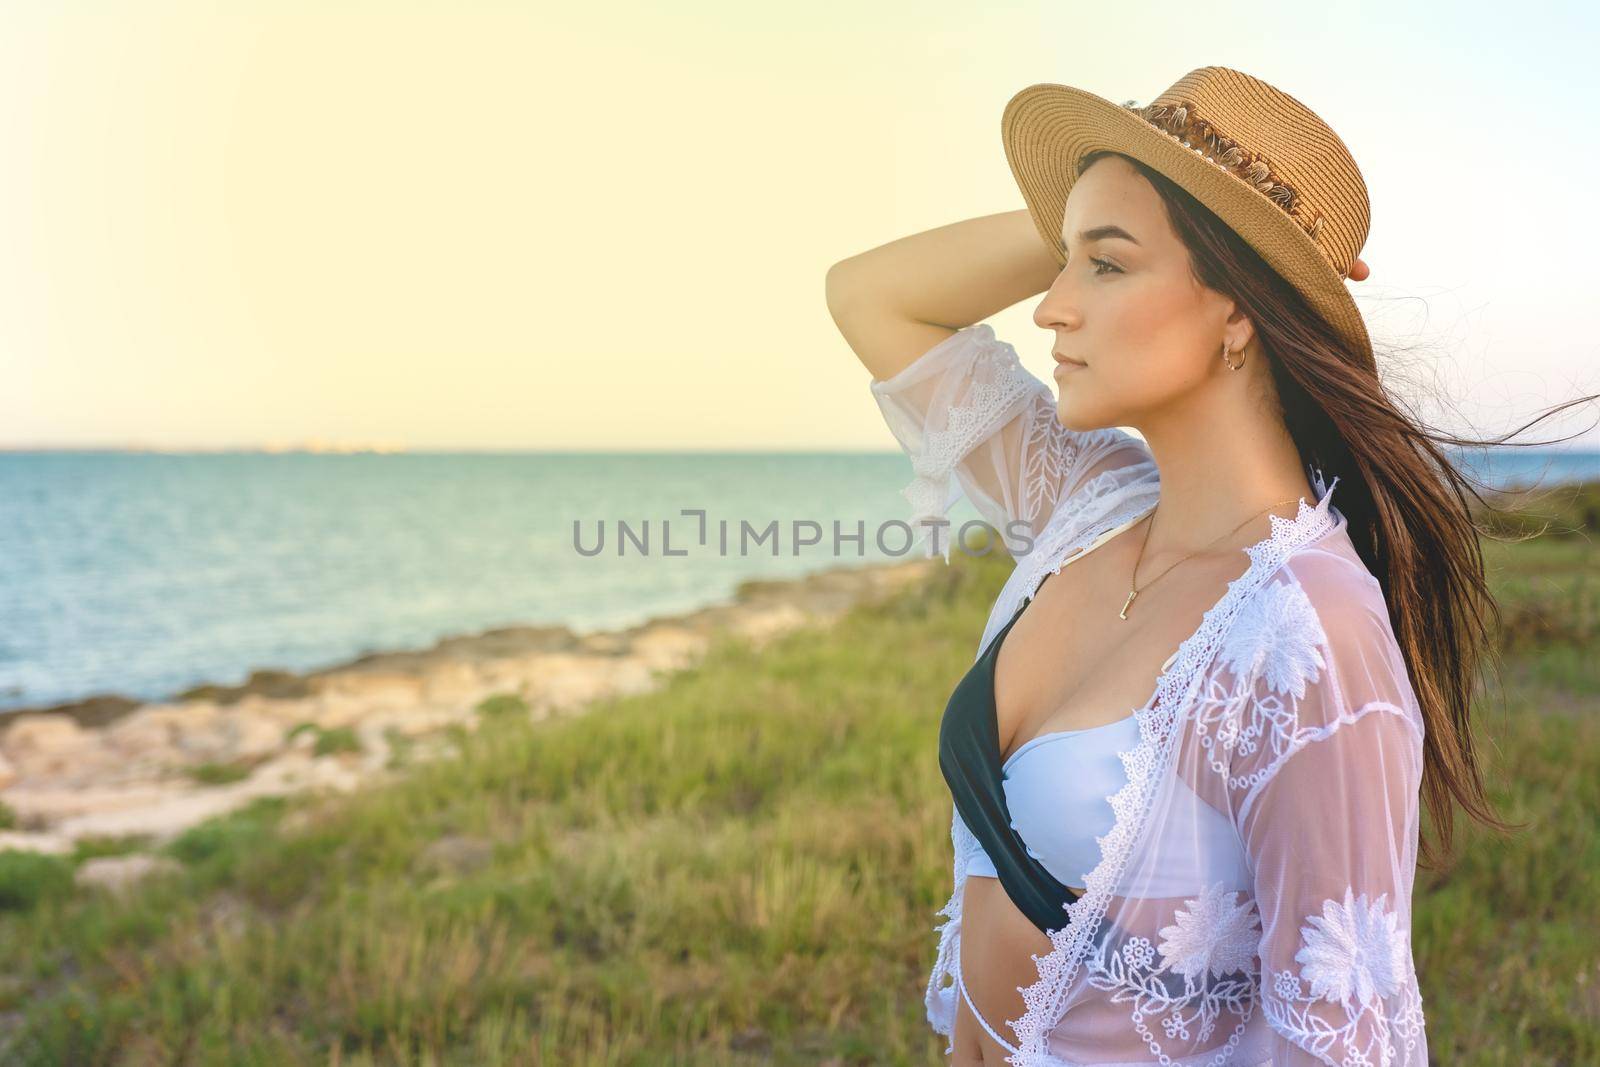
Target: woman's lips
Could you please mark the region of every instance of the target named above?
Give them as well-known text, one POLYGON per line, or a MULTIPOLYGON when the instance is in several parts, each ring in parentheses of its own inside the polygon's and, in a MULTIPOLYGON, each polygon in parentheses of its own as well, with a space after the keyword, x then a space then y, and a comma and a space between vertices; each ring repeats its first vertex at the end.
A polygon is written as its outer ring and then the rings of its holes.
POLYGON ((1085 369, 1088 364, 1070 360, 1059 359, 1053 373, 1059 375, 1066 372, 1085 369))

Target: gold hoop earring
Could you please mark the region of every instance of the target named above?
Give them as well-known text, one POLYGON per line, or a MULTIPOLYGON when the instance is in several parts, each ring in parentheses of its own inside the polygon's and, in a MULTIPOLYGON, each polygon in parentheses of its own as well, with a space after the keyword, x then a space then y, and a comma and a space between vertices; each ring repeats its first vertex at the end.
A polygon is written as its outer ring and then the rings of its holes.
POLYGON ((1227 342, 1225 340, 1222 345, 1222 350, 1221 357, 1223 361, 1230 369, 1236 371, 1244 366, 1245 358, 1241 350, 1240 359, 1238 363, 1234 363, 1229 360, 1230 350, 1227 342))

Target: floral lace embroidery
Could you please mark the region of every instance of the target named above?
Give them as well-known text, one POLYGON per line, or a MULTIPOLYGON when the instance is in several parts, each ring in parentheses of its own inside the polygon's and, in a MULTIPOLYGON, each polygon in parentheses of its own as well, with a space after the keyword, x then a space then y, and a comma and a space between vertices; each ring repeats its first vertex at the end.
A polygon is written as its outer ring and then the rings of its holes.
POLYGON ((1237 675, 1251 679, 1262 676, 1273 691, 1303 698, 1307 682, 1317 682, 1320 669, 1326 666, 1319 646, 1326 644, 1326 637, 1315 609, 1298 583, 1289 581, 1269 584, 1239 615, 1221 652, 1222 662, 1237 675))
MULTIPOLYGON (((958 373, 964 389, 960 403, 951 404, 945 413, 945 425, 939 429, 925 429, 920 444, 908 447, 915 478, 900 491, 910 505, 913 533, 924 537, 928 556, 936 556, 933 525, 942 519, 951 501, 951 478, 960 464, 986 441, 995 437, 1009 422, 1021 416, 1020 467, 1006 492, 1017 492, 1013 518, 1024 521, 1035 530, 1053 524, 1055 510, 1075 465, 1124 443, 1128 435, 1112 427, 1083 432, 1070 430, 1059 421, 1053 392, 1023 367, 1012 345, 996 339, 990 325, 969 326, 975 340, 969 364, 958 373)), ((951 556, 947 537, 946 560, 951 556)))
POLYGON ((1303 966, 1303 975, 1311 984, 1311 996, 1348 1003, 1353 995, 1363 1001, 1391 995, 1406 977, 1406 938, 1397 928, 1397 915, 1385 906, 1386 893, 1369 903, 1365 892, 1352 902, 1352 889, 1347 888, 1343 902, 1325 900, 1322 915, 1309 917, 1310 926, 1300 929, 1305 945, 1295 957, 1303 966))
POLYGON ((1397 714, 1417 735, 1419 750, 1423 740, 1419 727, 1402 707, 1386 701, 1372 701, 1353 711, 1344 711, 1324 726, 1299 728, 1290 735, 1281 753, 1266 766, 1254 774, 1229 780, 1240 785, 1248 784, 1249 789, 1240 805, 1237 819, 1242 822, 1247 816, 1257 797, 1283 764, 1296 752, 1310 743, 1326 739, 1339 729, 1358 721, 1368 714, 1379 711, 1397 714))
MULTIPOLYGON (((1110 799, 1118 821, 1100 843, 1102 861, 1088 877, 1086 896, 1068 907, 1069 924, 1050 933, 1052 952, 1033 957, 1041 980, 1021 991, 1027 1008, 1021 1020, 1009 1021, 1021 1044, 1010 1064, 1056 1064, 1045 1042, 1058 1017, 1057 998, 1068 988, 1074 963, 1084 962, 1088 984, 1113 992, 1112 1002, 1134 1002, 1134 1026, 1164 1063, 1159 1039, 1145 1020, 1160 1015, 1166 1038, 1208 1040, 1225 1010, 1240 1020, 1211 1063, 1225 1063, 1240 1040, 1261 986, 1256 959, 1260 935, 1255 903, 1215 883, 1175 911, 1173 924, 1161 928, 1157 946, 1144 937, 1125 938, 1114 953, 1102 942, 1093 958, 1082 960, 1095 937, 1085 935, 1085 902, 1096 904, 1094 936, 1098 936, 1109 892, 1138 835, 1131 818, 1147 819, 1150 796, 1139 793, 1169 757, 1175 732, 1161 733, 1160 709, 1180 706, 1173 695, 1191 687, 1181 668, 1203 666, 1208 646, 1236 677, 1229 692, 1196 703, 1218 708, 1258 707, 1249 724, 1223 715, 1215 721, 1238 726, 1230 736, 1235 746, 1258 744, 1269 735, 1284 752, 1269 771, 1300 746, 1374 710, 1403 710, 1376 702, 1319 729, 1295 727, 1294 705, 1328 667, 1326 636, 1303 589, 1294 581, 1271 582, 1283 562, 1332 526, 1326 512, 1331 493, 1314 479, 1323 499, 1291 520, 1272 517, 1273 534, 1247 551, 1252 563, 1179 651, 1175 668, 1162 676, 1155 705, 1140 717, 1140 744, 1121 757, 1129 772, 1129 785, 1110 799), (1249 700, 1257 681, 1266 692, 1249 700)), ((1338 1043, 1351 1066, 1392 1062, 1397 1040, 1414 1049, 1423 1029, 1420 995, 1409 969, 1409 948, 1398 920, 1380 896, 1374 903, 1347 891, 1343 902, 1331 900, 1301 928, 1300 975, 1276 971, 1262 1013, 1278 1032, 1321 1055, 1338 1043), (1342 1004, 1346 1020, 1339 1026, 1316 1014, 1316 1004, 1342 1004), (1387 1013, 1379 998, 1395 996, 1387 1013)), ((962 874, 975 837, 953 816, 956 888, 942 914, 940 953, 928 986, 928 1016, 936 1031, 953 1037, 956 990, 938 986, 959 936, 962 874)), ((1019 588, 1036 587, 1066 541, 1087 542, 1092 522, 1074 523, 1071 531, 1051 521, 1057 545, 1039 554, 1019 588)), ((1099 494, 1116 500, 1103 509, 1120 513, 1141 500, 1135 484, 1113 493, 1106 478, 1099 494)), ((1090 483, 1073 512, 1080 517, 1096 495, 1090 483)))
POLYGON ((1161 1063, 1170 1060, 1146 1020, 1160 1015, 1166 1038, 1189 1041, 1194 1027, 1199 1041, 1208 1041, 1224 1011, 1240 1019, 1227 1042, 1209 1062, 1213 1065, 1225 1064, 1243 1036, 1254 1009, 1260 921, 1253 901, 1217 882, 1175 910, 1173 924, 1160 929, 1158 946, 1142 935, 1124 939, 1119 951, 1108 952, 1105 942, 1086 966, 1086 979, 1091 986, 1112 993, 1111 1003, 1133 1003, 1131 1015, 1135 1028, 1161 1063), (1152 968, 1159 952, 1160 963, 1152 968))
POLYGON ((1216 883, 1205 890, 1199 898, 1187 900, 1184 907, 1176 912, 1174 924, 1161 929, 1159 950, 1172 969, 1190 979, 1202 978, 1208 969, 1216 976, 1247 969, 1255 954, 1259 927, 1252 900, 1238 903, 1239 891, 1224 891, 1222 883, 1216 883))
POLYGON ((1337 1045, 1345 1067, 1377 1067, 1391 1063, 1400 1055, 1394 1040, 1403 1041, 1407 1051, 1415 1048, 1424 1026, 1421 998, 1411 965, 1408 933, 1382 893, 1373 901, 1347 887, 1342 900, 1325 899, 1320 915, 1311 915, 1300 929, 1301 946, 1294 959, 1302 965, 1299 977, 1289 970, 1278 970, 1263 998, 1263 1013, 1276 1031, 1318 1056, 1329 1057, 1337 1045), (1336 1004, 1342 1009, 1343 1023, 1330 1017, 1324 1004, 1336 1004))
POLYGON ((1018 1036, 1019 1052, 1007 1060, 1016 1067, 1052 1062, 1047 1039, 1063 1013, 1065 998, 1110 902, 1111 896, 1148 816, 1161 769, 1169 767, 1179 734, 1177 710, 1186 705, 1185 693, 1194 687, 1204 667, 1218 651, 1223 635, 1243 606, 1297 549, 1327 533, 1335 524, 1328 511, 1337 478, 1323 491, 1320 476, 1313 486, 1322 492, 1314 508, 1301 499, 1294 519, 1269 515, 1272 533, 1246 551, 1251 563, 1243 575, 1229 583, 1223 598, 1204 614, 1199 628, 1181 644, 1173 664, 1158 680, 1156 701, 1136 713, 1141 737, 1135 748, 1118 754, 1127 772, 1127 783, 1109 798, 1114 814, 1113 828, 1097 840, 1102 859, 1085 877, 1085 894, 1066 905, 1067 923, 1048 933, 1053 949, 1044 956, 1033 955, 1039 980, 1021 990, 1026 1009, 1020 1019, 1006 1021, 1018 1036))
POLYGON ((1127 435, 1111 427, 1085 432, 1073 431, 1060 422, 1054 397, 1046 390, 1035 395, 1028 417, 1027 430, 1022 443, 1022 456, 1020 517, 1036 528, 1039 517, 1051 517, 1060 502, 1058 497, 1073 467, 1085 458, 1122 443, 1127 435))
POLYGON ((1282 756, 1303 744, 1315 728, 1299 726, 1298 704, 1310 682, 1318 681, 1329 660, 1324 654, 1328 639, 1312 603, 1297 582, 1287 576, 1264 586, 1241 611, 1224 637, 1217 660, 1228 669, 1231 685, 1216 671, 1207 678, 1195 706, 1195 731, 1212 770, 1226 778, 1230 788, 1249 790, 1263 783, 1277 767, 1277 761, 1247 776, 1230 776, 1230 755, 1251 756, 1265 739, 1275 756, 1282 756))
MULTIPOLYGON (((1336 1046, 1346 1067, 1374 1067, 1397 1058, 1396 1038, 1413 1050, 1425 1024, 1412 967, 1407 934, 1383 893, 1373 900, 1347 887, 1342 900, 1328 899, 1301 929, 1300 974, 1279 969, 1263 997, 1263 1014, 1276 1032, 1317 1055, 1329 1057, 1336 1046), (1344 1020, 1329 1019, 1325 1004, 1340 1005, 1344 1020)), ((1111 1003, 1133 1003, 1133 1025, 1162 1063, 1169 1059, 1147 1021, 1159 1015, 1167 1039, 1208 1041, 1223 1011, 1240 1018, 1228 1042, 1219 1048, 1209 1065, 1224 1065, 1246 1030, 1256 998, 1260 928, 1254 902, 1216 882, 1175 911, 1173 924, 1162 928, 1157 946, 1144 936, 1125 937, 1116 952, 1104 941, 1085 967, 1089 985, 1111 993, 1111 1003), (1213 979, 1238 974, 1245 977, 1207 983, 1208 973, 1213 979)))
MULTIPOLYGON (((912 507, 911 524, 915 533, 926 531, 928 554, 934 556, 934 528, 924 525, 925 520, 939 520, 944 515, 951 476, 957 465, 984 441, 992 436, 1015 415, 1014 409, 1018 401, 1041 389, 1041 383, 1026 371, 1010 344, 988 343, 979 350, 967 375, 969 380, 964 403, 949 408, 945 429, 928 431, 919 450, 911 457, 916 478, 901 491, 912 507)), ((949 558, 948 536, 945 557, 949 558)))

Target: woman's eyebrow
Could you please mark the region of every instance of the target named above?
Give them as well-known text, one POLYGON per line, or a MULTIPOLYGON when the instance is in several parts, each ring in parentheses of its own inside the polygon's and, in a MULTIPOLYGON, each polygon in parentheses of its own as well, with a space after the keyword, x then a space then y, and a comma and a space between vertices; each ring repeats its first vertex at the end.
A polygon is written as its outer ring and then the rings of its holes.
MULTIPOLYGON (((1121 227, 1113 224, 1107 224, 1083 230, 1078 233, 1079 243, 1109 238, 1120 238, 1136 245, 1140 244, 1134 237, 1121 227)), ((1063 241, 1063 250, 1066 246, 1063 241)))

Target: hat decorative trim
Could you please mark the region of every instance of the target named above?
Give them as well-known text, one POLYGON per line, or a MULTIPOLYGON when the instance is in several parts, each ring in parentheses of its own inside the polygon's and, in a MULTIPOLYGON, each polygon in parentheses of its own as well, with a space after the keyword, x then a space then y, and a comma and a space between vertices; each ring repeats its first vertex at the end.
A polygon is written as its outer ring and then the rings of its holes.
POLYGON ((1325 122, 1296 98, 1244 72, 1216 65, 1195 69, 1141 107, 1132 99, 1120 104, 1075 87, 1051 83, 1030 84, 1011 97, 1001 118, 1002 145, 1038 233, 1063 268, 1068 260, 1062 234, 1066 202, 1088 155, 1106 152, 1122 155, 1168 177, 1226 224, 1328 324, 1365 368, 1375 367, 1371 338, 1346 283, 1370 227, 1370 206, 1365 183, 1346 145, 1325 122))
POLYGON ((1197 114, 1192 103, 1183 100, 1173 104, 1151 104, 1139 107, 1130 99, 1122 105, 1168 136, 1174 138, 1223 169, 1246 181, 1268 197, 1314 239, 1322 226, 1322 212, 1303 204, 1296 191, 1277 177, 1267 159, 1219 132, 1211 122, 1197 114))

